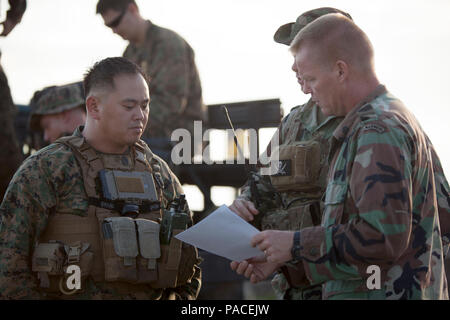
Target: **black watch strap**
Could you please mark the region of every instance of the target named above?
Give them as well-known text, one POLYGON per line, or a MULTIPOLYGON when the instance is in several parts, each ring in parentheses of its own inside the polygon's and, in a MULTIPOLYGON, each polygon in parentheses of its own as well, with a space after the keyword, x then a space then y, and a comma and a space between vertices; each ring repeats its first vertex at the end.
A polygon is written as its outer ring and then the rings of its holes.
POLYGON ((292 259, 291 263, 297 263, 301 260, 300 253, 300 231, 295 231, 293 241, 293 245, 291 251, 292 259))

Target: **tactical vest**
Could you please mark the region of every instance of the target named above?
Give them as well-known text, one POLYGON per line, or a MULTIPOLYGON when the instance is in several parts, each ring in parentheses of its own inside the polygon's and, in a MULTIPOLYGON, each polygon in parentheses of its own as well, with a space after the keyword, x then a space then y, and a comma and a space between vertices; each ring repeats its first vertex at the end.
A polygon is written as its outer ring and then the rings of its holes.
MULTIPOLYGON (((306 106, 294 109, 285 121, 279 134, 285 133, 279 141, 280 145, 272 151, 272 155, 277 155, 278 171, 266 179, 264 190, 272 190, 270 197, 266 197, 271 199, 267 201, 263 208, 258 208, 263 214, 259 217, 261 230, 299 230, 303 228, 320 225, 323 205, 321 199, 325 185, 328 168, 327 160, 330 148, 329 137, 334 130, 335 125, 327 123, 334 120, 327 120, 320 125, 325 128, 317 129, 309 135, 305 131, 303 120, 299 119, 307 107, 314 108, 312 100, 306 106)), ((302 297, 310 289, 307 281, 298 271, 290 268, 281 268, 282 273, 278 273, 274 278, 275 288, 279 295, 295 294, 300 293, 302 297), (278 284, 289 283, 289 291, 287 286, 281 284, 282 290, 277 288, 278 284)), ((317 287, 312 287, 313 292, 317 291, 317 287)))
MULTIPOLYGON (((298 230, 311 226, 320 225, 322 216, 323 206, 321 199, 326 183, 326 177, 328 170, 328 155, 330 151, 330 136, 339 122, 331 118, 321 123, 319 128, 306 137, 301 126, 305 125, 300 121, 296 122, 305 110, 300 108, 290 115, 284 125, 286 129, 285 134, 276 152, 278 152, 278 172, 270 177, 270 182, 279 195, 278 205, 271 209, 267 210, 261 218, 261 229, 292 230, 298 230)), ((305 278, 299 278, 299 273, 291 269, 284 269, 283 273, 292 288, 308 285, 305 278)), ((313 107, 311 99, 304 108, 313 107)))
POLYGON ((298 139, 300 124, 295 124, 295 120, 297 120, 301 114, 302 110, 298 109, 295 114, 289 117, 285 123, 286 133, 282 143, 273 151, 278 154, 278 172, 270 176, 271 182, 275 189, 280 192, 291 191, 299 192, 303 191, 309 193, 313 190, 322 188, 319 180, 321 164, 321 144, 325 143, 323 142, 320 135, 313 135, 310 140, 298 139))
MULTIPOLYGON (((80 266, 82 280, 89 276, 96 282, 112 282, 123 293, 141 288, 145 285, 155 288, 173 288, 187 283, 194 275, 194 264, 198 261, 196 248, 184 245, 172 236, 167 243, 160 243, 160 224, 162 219, 164 199, 163 194, 163 180, 161 176, 159 163, 153 158, 151 152, 138 142, 134 146, 134 168, 131 172, 128 164, 120 164, 114 156, 100 155, 87 143, 83 137, 72 136, 59 139, 57 142, 68 146, 73 152, 81 169, 85 189, 89 202, 87 216, 80 216, 55 212, 50 215, 47 227, 41 237, 33 255, 33 271, 38 272, 41 290, 48 292, 60 291, 70 295, 78 290, 66 290, 66 268, 70 265, 80 266), (112 183, 115 192, 130 197, 130 201, 114 200, 114 195, 105 196, 104 183, 112 183), (148 201, 146 193, 153 191, 154 200, 148 201), (147 161, 146 154, 154 161, 147 161)), ((180 233, 183 229, 173 229, 172 235, 180 233)))

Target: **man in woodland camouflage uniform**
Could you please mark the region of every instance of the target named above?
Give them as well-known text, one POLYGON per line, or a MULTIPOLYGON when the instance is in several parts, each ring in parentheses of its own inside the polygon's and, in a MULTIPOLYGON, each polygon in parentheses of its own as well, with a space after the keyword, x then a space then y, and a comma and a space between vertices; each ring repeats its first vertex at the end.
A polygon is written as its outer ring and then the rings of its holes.
MULTIPOLYGON (((14 129, 14 117, 16 113, 6 75, 0 64, 0 151, 1 149, 0 158, 0 199, 2 199, 11 178, 16 170, 19 166, 22 160, 22 152, 20 149, 14 129)), ((3 26, 3 31, 0 36, 7 36, 21 20, 26 8, 26 0, 9 0, 10 9, 7 13, 5 21, 1 23, 3 26)))
POLYGON ((44 141, 48 143, 52 143, 60 137, 70 135, 81 125, 85 124, 86 114, 86 109, 82 81, 61 86, 50 86, 36 92, 30 102, 31 113, 29 126, 31 130, 38 132, 42 132, 44 141))
POLYGON ((171 136, 173 129, 184 128, 193 134, 194 120, 206 121, 206 109, 202 100, 202 90, 199 76, 195 62, 194 51, 186 41, 175 32, 158 26, 142 17, 134 0, 100 0, 97 5, 97 13, 101 14, 106 26, 110 27, 112 31, 130 42, 123 55, 126 58, 138 64, 151 79, 150 88, 150 94, 152 98, 150 106, 151 123, 144 132, 143 138, 149 145, 159 149, 171 136))
POLYGON ((195 299, 200 289, 201 273, 196 249, 171 237, 192 224, 192 215, 182 196, 183 191, 178 180, 163 160, 153 154, 144 142, 140 139, 148 119, 150 98, 145 74, 134 63, 120 57, 105 59, 95 64, 86 75, 84 80, 87 114, 86 124, 75 131, 72 136, 61 138, 29 157, 14 175, 0 208, 0 297, 7 299, 37 299, 41 298, 64 299, 195 299), (76 264, 81 270, 81 288, 67 286, 67 268, 76 264), (161 220, 169 216, 174 218, 162 226, 161 220))
MULTIPOLYGON (((282 121, 274 137, 278 137, 280 146, 299 148, 309 153, 307 166, 313 173, 314 177, 301 185, 284 185, 280 177, 258 176, 259 180, 256 184, 262 200, 259 208, 255 208, 249 185, 244 186, 240 195, 229 208, 251 222, 259 229, 295 230, 306 227, 320 224, 321 216, 321 206, 320 199, 325 190, 328 167, 327 160, 329 152, 331 135, 343 118, 332 116, 325 116, 317 105, 310 99, 306 104, 295 107, 290 112, 282 121)), ((285 299, 321 299, 321 287, 298 283, 293 277, 286 276, 281 272, 276 274, 272 281, 272 285, 277 294, 285 299)), ((297 33, 310 22, 327 13, 340 12, 350 17, 348 14, 333 8, 326 7, 308 11, 299 16, 295 23, 289 23, 280 27, 274 35, 274 40, 279 43, 289 45, 297 33)), ((271 152, 269 144, 267 154, 271 152)))
POLYGON ((318 104, 325 115, 345 116, 332 135, 330 164, 321 225, 302 228, 298 231, 265 230, 254 236, 251 243, 265 252, 266 260, 232 262, 232 268, 257 283, 279 268, 291 269, 312 284, 322 284, 323 299, 448 299, 447 282, 444 267, 444 257, 450 229, 449 188, 433 146, 415 118, 378 80, 374 70, 372 45, 364 32, 349 19, 339 14, 327 14, 315 20, 300 31, 291 44, 291 51, 295 57, 294 70, 303 83, 303 89, 318 104))

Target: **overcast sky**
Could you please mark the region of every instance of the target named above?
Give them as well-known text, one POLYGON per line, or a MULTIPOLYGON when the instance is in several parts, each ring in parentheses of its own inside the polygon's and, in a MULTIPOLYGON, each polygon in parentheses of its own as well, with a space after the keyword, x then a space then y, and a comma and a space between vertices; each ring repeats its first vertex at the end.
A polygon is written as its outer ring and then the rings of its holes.
MULTIPOLYGON (((272 37, 279 25, 294 21, 302 12, 322 6, 333 6, 350 13, 356 22, 368 35, 374 45, 376 69, 380 81, 414 113, 435 145, 448 177, 450 173, 450 145, 448 132, 450 113, 450 43, 450 20, 447 16, 450 11, 450 0, 388 0, 366 1, 359 0, 311 1, 287 0, 160 0, 137 1, 143 16, 160 25, 176 31, 188 41, 195 51, 206 104, 277 98, 281 100, 286 115, 292 107, 307 101, 308 97, 302 94, 294 74, 290 69, 293 59, 286 46, 275 43, 272 37)), ((84 73, 94 62, 109 56, 120 56, 127 43, 104 26, 101 17, 95 14, 96 0, 28 0, 28 8, 20 25, 6 38, 0 38, 1 62, 8 77, 14 101, 20 104, 27 104, 35 91, 49 85, 60 84, 81 80, 84 73)), ((8 6, 7 0, 1 0, 2 19, 8 6)))

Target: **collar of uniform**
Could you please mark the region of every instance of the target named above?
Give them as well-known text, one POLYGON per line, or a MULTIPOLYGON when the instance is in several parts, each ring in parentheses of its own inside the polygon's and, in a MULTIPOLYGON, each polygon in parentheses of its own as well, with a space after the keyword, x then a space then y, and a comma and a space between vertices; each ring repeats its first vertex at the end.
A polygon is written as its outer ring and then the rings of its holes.
POLYGON ((82 124, 81 126, 77 127, 73 133, 72 135, 80 137, 83 137, 81 132, 83 131, 84 127, 82 124))
POLYGON ((155 156, 151 150, 146 143, 146 142, 141 139, 135 144, 135 150, 143 155, 143 158, 138 155, 138 159, 139 158, 144 161, 147 160, 150 164, 155 157, 155 156))
MULTIPOLYGON (((155 38, 155 29, 156 25, 151 22, 150 20, 146 20, 148 26, 147 27, 145 38, 146 39, 144 43, 137 47, 142 47, 144 46, 152 48, 150 47, 152 47, 154 38, 155 38)), ((151 53, 151 48, 150 50, 151 53)))
POLYGON ((376 87, 374 91, 370 93, 367 97, 363 99, 363 101, 359 103, 347 114, 343 120, 338 126, 334 132, 333 135, 338 141, 342 141, 348 134, 355 121, 359 117, 358 113, 363 107, 372 101, 377 97, 387 92, 385 86, 380 84, 376 87))
POLYGON ((153 30, 155 25, 149 20, 146 20, 146 21, 148 25, 146 33, 146 38, 147 40, 151 40, 152 38, 153 30))
POLYGON ((139 50, 145 46, 146 47, 150 46, 150 48, 152 44, 152 40, 154 37, 154 30, 156 25, 153 24, 150 20, 146 20, 147 26, 147 28, 145 36, 145 41, 141 44, 138 45, 134 43, 130 42, 128 48, 129 51, 130 49, 130 48, 135 51, 138 50, 139 50))
MULTIPOLYGON (((87 144, 85 145, 87 145, 94 150, 95 150, 96 153, 100 154, 111 155, 124 156, 129 155, 131 154, 133 159, 137 158, 136 157, 136 149, 135 151, 136 146, 130 146, 129 149, 122 154, 108 154, 100 151, 91 146, 86 140, 84 136, 82 134, 84 127, 82 124, 81 126, 77 127, 74 132, 73 135, 79 137, 83 139, 82 141, 82 145, 87 144)), ((81 145, 79 146, 80 148, 81 146, 81 145)))
POLYGON ((308 131, 312 133, 318 130, 327 123, 332 120, 336 118, 336 116, 326 116, 320 111, 320 107, 316 104, 310 99, 303 108, 299 108, 301 122, 308 131))

